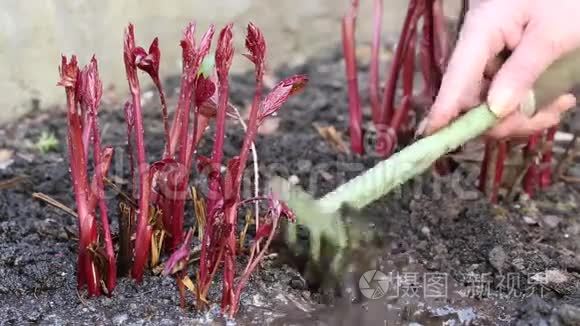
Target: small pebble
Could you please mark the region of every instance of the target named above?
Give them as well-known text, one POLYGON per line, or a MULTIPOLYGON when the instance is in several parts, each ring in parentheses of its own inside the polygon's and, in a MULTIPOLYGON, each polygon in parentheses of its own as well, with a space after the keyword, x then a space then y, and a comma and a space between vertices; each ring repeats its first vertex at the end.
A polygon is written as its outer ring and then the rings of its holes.
POLYGON ((504 250, 501 246, 495 246, 489 253, 488 258, 490 263, 496 270, 500 272, 502 271, 504 266, 507 259, 507 255, 504 250))
POLYGON ((534 218, 529 216, 523 216, 523 220, 526 224, 531 225, 535 225, 539 222, 534 218))
POLYGON ((511 263, 513 267, 520 271, 523 271, 525 268, 525 266, 523 258, 519 257, 515 258, 511 263))
POLYGON ((288 180, 291 184, 295 185, 299 184, 300 180, 297 175, 291 175, 288 180))
POLYGON ((274 278, 273 274, 265 272, 265 273, 262 274, 262 280, 266 282, 274 282, 275 280, 275 276, 274 278))
POLYGON ((7 168, 14 162, 13 157, 14 152, 12 150, 4 149, 0 149, 0 170, 6 169, 7 168))
POLYGON ((306 288, 306 284, 305 280, 301 277, 300 276, 296 276, 292 278, 290 282, 290 286, 294 289, 300 290, 304 290, 306 288))
POLYGON ((112 321, 114 325, 121 325, 125 323, 128 319, 130 317, 126 314, 118 314, 112 318, 112 321))
POLYGON ((36 311, 27 312, 26 317, 28 321, 32 322, 36 322, 42 317, 42 313, 39 311, 38 311, 34 310, 36 311))
POLYGON ((543 219, 544 224, 550 228, 555 228, 560 224, 561 220, 561 218, 555 215, 545 215, 543 219))
POLYGON ((559 270, 554 269, 552 270, 548 270, 544 272, 538 273, 531 276, 531 279, 536 282, 542 284, 559 284, 568 281, 568 276, 563 272, 559 270))

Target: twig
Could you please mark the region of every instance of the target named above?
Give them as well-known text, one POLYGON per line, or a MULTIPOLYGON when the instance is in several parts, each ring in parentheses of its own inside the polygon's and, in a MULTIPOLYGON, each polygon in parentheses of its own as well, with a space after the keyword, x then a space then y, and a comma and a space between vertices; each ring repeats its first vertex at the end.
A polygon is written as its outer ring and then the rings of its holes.
POLYGON ((32 194, 33 198, 41 200, 55 207, 76 218, 78 217, 77 213, 73 210, 62 203, 53 198, 48 195, 38 192, 36 192, 32 194))
POLYGON ((508 195, 506 197, 508 202, 510 202, 514 200, 518 190, 521 189, 521 185, 524 178, 529 168, 532 164, 535 158, 535 155, 531 155, 527 157, 526 156, 523 167, 521 170, 514 179, 514 180, 509 189, 508 195))
POLYGON ((580 177, 570 176, 568 176, 564 175, 560 177, 561 179, 562 180, 568 183, 580 183, 580 177))
POLYGON ((28 180, 28 176, 18 176, 5 180, 0 181, 0 189, 8 189, 16 187, 19 184, 27 180, 28 180))
POLYGON ((138 205, 136 201, 129 195, 125 192, 117 185, 111 180, 108 178, 104 177, 103 179, 108 186, 119 195, 129 204, 135 209, 138 209, 138 205))

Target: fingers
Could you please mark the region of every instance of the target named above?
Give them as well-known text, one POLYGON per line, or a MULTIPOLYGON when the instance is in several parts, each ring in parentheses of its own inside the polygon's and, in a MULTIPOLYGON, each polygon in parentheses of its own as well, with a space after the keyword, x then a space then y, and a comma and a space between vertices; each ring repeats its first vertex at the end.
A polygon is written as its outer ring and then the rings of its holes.
MULTIPOLYGON (((498 54, 505 46, 507 42, 504 31, 504 27, 490 22, 497 21, 511 21, 510 16, 513 11, 505 8, 511 4, 501 1, 483 2, 468 12, 455 49, 450 59, 447 69, 443 78, 440 90, 427 118, 425 133, 429 134, 446 125, 460 113, 461 109, 473 105, 473 99, 478 97, 487 63, 498 54)), ((510 36, 509 43, 513 42, 516 37, 510 36)))
POLYGON ((497 72, 490 88, 487 99, 491 110, 499 117, 505 117, 514 111, 518 106, 522 98, 532 87, 534 83, 547 68, 562 54, 562 50, 546 37, 544 32, 534 31, 534 26, 528 26, 523 36, 521 41, 507 60, 497 72))
POLYGON ((576 105, 576 99, 574 95, 570 94, 566 94, 559 97, 546 107, 537 112, 534 116, 530 117, 527 116, 519 110, 514 112, 509 115, 499 124, 486 134, 490 137, 498 139, 509 137, 513 137, 526 136, 551 127, 558 124, 561 119, 561 115, 576 105))

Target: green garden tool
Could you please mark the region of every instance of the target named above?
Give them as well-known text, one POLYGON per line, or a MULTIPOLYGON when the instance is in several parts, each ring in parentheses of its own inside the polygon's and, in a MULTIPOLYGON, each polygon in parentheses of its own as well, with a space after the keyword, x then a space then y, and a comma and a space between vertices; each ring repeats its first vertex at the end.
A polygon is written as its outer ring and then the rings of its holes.
MULTIPOLYGON (((370 230, 364 216, 358 211, 414 177, 423 173, 438 159, 484 133, 496 124, 498 119, 485 103, 468 111, 446 127, 429 136, 420 139, 358 176, 320 198, 316 199, 298 187, 292 185, 284 179, 276 177, 270 181, 271 190, 296 213, 296 222, 284 224, 284 239, 288 248, 296 255, 300 251, 299 230, 305 230, 308 235, 307 264, 307 280, 318 283, 339 281, 354 263, 360 262, 361 253, 372 255, 371 250, 381 237, 377 230, 370 230)), ((580 90, 580 49, 563 57, 551 65, 538 80, 523 105, 528 113, 551 102, 561 94, 580 90)), ((372 261, 365 259, 371 269, 372 261)))

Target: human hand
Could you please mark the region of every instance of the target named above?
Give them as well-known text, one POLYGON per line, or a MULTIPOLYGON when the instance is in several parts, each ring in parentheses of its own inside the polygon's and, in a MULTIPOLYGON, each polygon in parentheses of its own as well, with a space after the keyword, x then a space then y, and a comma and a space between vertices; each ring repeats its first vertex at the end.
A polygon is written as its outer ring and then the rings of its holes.
POLYGON ((527 95, 536 80, 548 66, 560 57, 580 46, 580 29, 577 22, 580 9, 580 0, 560 0, 556 1, 536 0, 471 0, 469 8, 455 49, 451 57, 438 95, 422 128, 425 134, 430 134, 446 125, 463 111, 486 100, 492 111, 503 120, 488 132, 489 137, 500 138, 511 136, 524 136, 550 127, 559 123, 560 115, 575 105, 576 99, 572 94, 564 94, 530 117, 518 109, 520 103, 527 95), (503 64, 497 54, 506 49, 513 52, 503 64))

